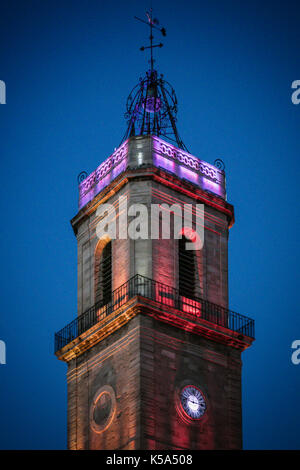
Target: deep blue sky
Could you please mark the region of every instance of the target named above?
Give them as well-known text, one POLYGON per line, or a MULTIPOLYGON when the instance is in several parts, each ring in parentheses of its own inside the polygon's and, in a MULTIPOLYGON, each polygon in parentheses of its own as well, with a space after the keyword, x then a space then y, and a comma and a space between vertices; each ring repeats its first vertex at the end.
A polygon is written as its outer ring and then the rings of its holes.
MULTIPOLYGON (((125 131, 124 111, 127 95, 147 68, 147 56, 138 49, 147 39, 147 30, 133 19, 134 15, 142 16, 150 1, 16 1, 1 2, 0 27, 0 78, 7 84, 7 104, 0 107, 1 189, 1 270, 0 274, 1 300, 0 338, 7 343, 7 366, 0 365, 0 449, 62 449, 66 447, 66 365, 53 356, 53 334, 76 316, 76 242, 69 221, 77 211, 77 175, 81 170, 92 171, 118 146, 125 131)), ((291 103, 291 82, 300 78, 299 46, 300 42, 299 7, 296 1, 224 1, 157 1, 152 2, 156 15, 167 29, 165 45, 156 55, 158 69, 175 88, 179 103, 179 132, 191 153, 211 163, 218 157, 225 161, 229 201, 235 205, 236 223, 230 233, 229 258, 230 308, 256 319, 256 342, 243 356, 243 409, 244 447, 248 449, 300 449, 300 367, 291 363, 291 342, 300 338, 299 303, 299 154, 300 107, 291 103)))

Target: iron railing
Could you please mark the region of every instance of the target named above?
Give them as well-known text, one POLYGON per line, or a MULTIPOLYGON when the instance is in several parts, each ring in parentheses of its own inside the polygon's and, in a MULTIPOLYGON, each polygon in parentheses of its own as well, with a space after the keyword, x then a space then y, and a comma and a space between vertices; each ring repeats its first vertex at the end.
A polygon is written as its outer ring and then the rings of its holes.
POLYGON ((254 320, 203 299, 199 298, 190 299, 180 295, 178 290, 169 286, 137 274, 122 285, 112 292, 111 300, 106 304, 102 301, 97 303, 66 326, 55 334, 55 352, 59 350, 96 324, 101 320, 104 324, 112 320, 109 315, 127 302, 132 298, 138 295, 169 307, 173 307, 183 313, 184 318, 197 322, 204 320, 249 337, 254 339, 254 320))

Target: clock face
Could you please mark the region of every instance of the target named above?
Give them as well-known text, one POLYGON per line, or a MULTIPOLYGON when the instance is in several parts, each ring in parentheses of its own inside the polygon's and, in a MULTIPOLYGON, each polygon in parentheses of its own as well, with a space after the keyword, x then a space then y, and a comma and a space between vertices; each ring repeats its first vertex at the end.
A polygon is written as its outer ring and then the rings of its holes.
POLYGON ((106 423, 110 415, 112 406, 112 400, 110 394, 107 392, 103 392, 99 397, 96 402, 94 407, 93 414, 93 421, 99 426, 104 426, 106 423))
POLYGON ((197 387, 189 385, 183 388, 180 395, 180 400, 183 410, 187 414, 189 418, 196 419, 200 418, 205 414, 207 407, 205 399, 201 391, 197 387))
POLYGON ((116 405, 116 401, 115 394, 113 389, 109 384, 100 388, 96 394, 92 403, 90 413, 90 424, 93 430, 97 433, 104 431, 109 426, 113 419, 115 413, 116 405))

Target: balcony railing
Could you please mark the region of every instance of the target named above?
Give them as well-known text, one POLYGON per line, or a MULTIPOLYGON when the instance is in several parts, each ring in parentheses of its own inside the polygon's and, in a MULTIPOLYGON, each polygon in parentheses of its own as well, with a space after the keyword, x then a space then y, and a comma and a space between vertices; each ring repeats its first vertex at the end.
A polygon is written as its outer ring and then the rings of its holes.
POLYGON ((112 312, 118 309, 132 298, 138 295, 168 307, 171 307, 184 313, 184 318, 195 321, 201 320, 205 320, 215 325, 221 326, 230 330, 254 339, 254 320, 203 299, 199 298, 191 299, 180 295, 178 290, 169 286, 137 274, 122 285, 112 292, 111 299, 108 303, 99 302, 78 317, 65 327, 55 334, 55 352, 59 350, 96 324, 100 321, 105 321, 112 312))

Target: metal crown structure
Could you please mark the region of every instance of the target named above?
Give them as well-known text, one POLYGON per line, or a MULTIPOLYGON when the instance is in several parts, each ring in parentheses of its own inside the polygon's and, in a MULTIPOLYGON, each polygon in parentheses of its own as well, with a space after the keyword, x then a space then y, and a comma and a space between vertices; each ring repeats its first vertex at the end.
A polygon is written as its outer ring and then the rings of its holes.
POLYGON ((174 89, 168 82, 164 80, 162 74, 158 75, 154 67, 153 48, 158 47, 163 47, 162 43, 153 45, 153 28, 158 30, 166 37, 166 30, 157 26, 160 22, 152 17, 152 10, 147 14, 148 22, 136 17, 135 18, 150 27, 150 46, 141 46, 140 50, 150 49, 151 53, 150 62, 151 67, 146 74, 132 90, 127 100, 125 117, 127 121, 127 130, 123 138, 121 143, 132 136, 153 135, 162 136, 182 149, 188 151, 180 137, 176 127, 177 103, 177 98, 174 89))

